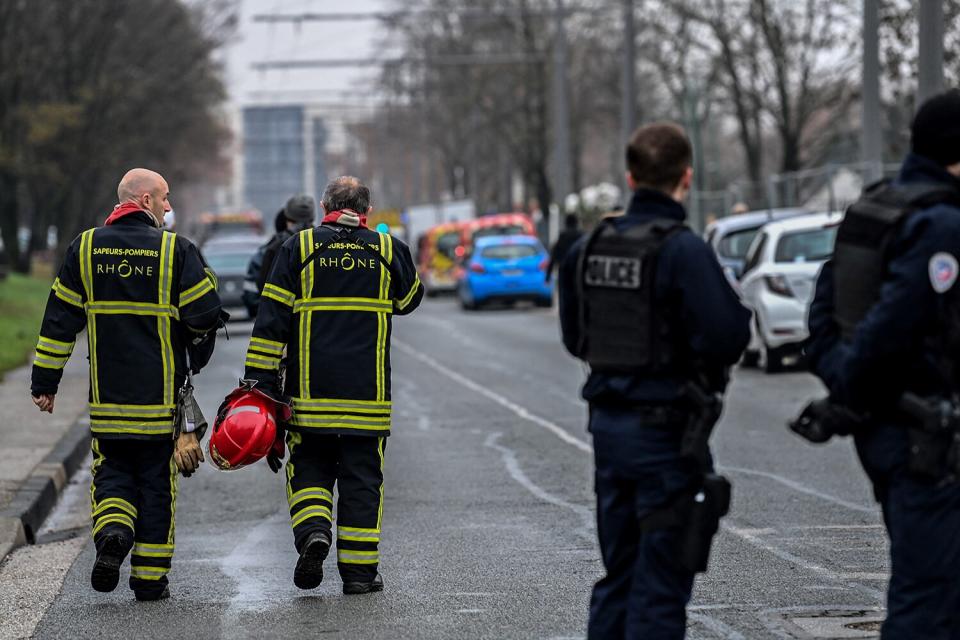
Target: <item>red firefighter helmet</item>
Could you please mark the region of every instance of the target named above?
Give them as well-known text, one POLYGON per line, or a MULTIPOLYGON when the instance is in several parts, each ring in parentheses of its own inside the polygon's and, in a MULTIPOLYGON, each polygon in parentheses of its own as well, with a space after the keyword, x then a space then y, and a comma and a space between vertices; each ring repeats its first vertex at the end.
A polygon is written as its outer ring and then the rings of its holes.
POLYGON ((220 470, 234 470, 251 464, 266 456, 274 445, 279 429, 276 419, 289 420, 291 411, 288 406, 255 389, 249 381, 241 381, 241 385, 226 397, 219 410, 208 444, 210 462, 220 470))

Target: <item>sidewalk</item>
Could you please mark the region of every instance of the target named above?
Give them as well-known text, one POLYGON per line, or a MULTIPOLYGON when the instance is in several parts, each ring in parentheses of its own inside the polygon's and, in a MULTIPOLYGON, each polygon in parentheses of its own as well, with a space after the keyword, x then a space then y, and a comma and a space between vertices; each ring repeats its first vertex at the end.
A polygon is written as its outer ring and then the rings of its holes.
POLYGON ((74 351, 64 371, 53 414, 41 413, 32 402, 30 394, 31 363, 7 373, 0 384, 0 406, 6 407, 8 412, 0 422, 0 513, 0 562, 17 546, 33 541, 34 533, 55 504, 60 491, 70 476, 89 454, 89 434, 87 413, 88 379, 87 347, 85 334, 80 334, 74 351))

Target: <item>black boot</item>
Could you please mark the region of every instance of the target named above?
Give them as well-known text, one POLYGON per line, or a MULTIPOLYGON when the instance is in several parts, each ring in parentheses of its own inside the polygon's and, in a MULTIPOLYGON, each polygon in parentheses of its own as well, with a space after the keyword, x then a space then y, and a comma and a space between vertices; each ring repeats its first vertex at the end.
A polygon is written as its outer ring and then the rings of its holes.
POLYGON ((135 591, 134 594, 137 601, 155 601, 167 599, 170 597, 170 592, 168 586, 164 586, 163 591, 135 591))
POLYGON ((108 533, 104 535, 99 546, 95 563, 91 575, 91 585, 97 592, 110 592, 115 589, 119 581, 119 574, 120 566, 132 546, 130 536, 118 531, 108 533))
POLYGON ((343 593, 349 595, 362 594, 382 591, 384 587, 383 579, 378 572, 371 582, 343 582, 343 593))
POLYGON ((316 588, 321 584, 323 577, 323 563, 327 556, 330 548, 331 540, 328 535, 319 532, 310 535, 302 549, 294 573, 294 583, 298 588, 307 590, 316 588))

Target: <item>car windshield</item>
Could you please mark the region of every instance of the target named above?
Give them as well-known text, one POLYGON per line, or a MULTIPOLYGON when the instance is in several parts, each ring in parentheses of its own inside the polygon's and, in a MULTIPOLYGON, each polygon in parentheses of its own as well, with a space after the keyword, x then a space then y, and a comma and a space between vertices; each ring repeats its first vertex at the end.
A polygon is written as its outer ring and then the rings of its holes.
POLYGON ((745 257, 749 248, 759 231, 759 227, 735 231, 728 234, 721 239, 718 245, 718 252, 720 256, 727 258, 741 259, 745 257))
POLYGON ((481 258, 509 260, 525 258, 537 255, 539 252, 536 246, 528 244, 504 244, 484 247, 480 253, 481 258))
POLYGON ((794 232, 783 234, 778 242, 775 254, 775 261, 779 263, 822 261, 829 259, 832 254, 837 233, 838 226, 831 226, 794 232))
POLYGON ((459 243, 460 235, 458 231, 449 231, 438 236, 436 243, 437 252, 451 259, 455 258, 455 250, 459 243))
POLYGON ((207 263, 215 272, 222 271, 233 271, 245 269, 250 259, 251 255, 244 253, 214 253, 206 256, 207 263))
POLYGON ((488 226, 480 227, 476 229, 473 235, 474 239, 485 237, 507 235, 522 235, 526 233, 525 227, 520 224, 499 224, 488 226))

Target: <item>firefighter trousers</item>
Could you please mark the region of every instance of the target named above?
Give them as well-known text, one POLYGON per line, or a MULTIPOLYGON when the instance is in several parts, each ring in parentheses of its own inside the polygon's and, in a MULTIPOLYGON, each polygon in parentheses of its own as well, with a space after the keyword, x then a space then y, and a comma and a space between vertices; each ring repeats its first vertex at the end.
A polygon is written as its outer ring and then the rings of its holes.
POLYGON ((333 492, 336 485, 339 494, 336 508, 337 534, 336 538, 338 569, 344 582, 369 582, 377 575, 379 561, 378 548, 380 538, 383 504, 383 468, 386 437, 337 435, 291 432, 286 436, 290 455, 286 466, 287 496, 296 547, 299 552, 311 534, 321 531, 332 538, 333 516, 333 492))
POLYGON ((168 583, 167 574, 170 570, 174 549, 174 520, 177 491, 177 468, 172 456, 174 447, 173 440, 104 439, 95 437, 92 441, 93 457, 91 495, 94 544, 100 549, 105 536, 110 533, 122 533, 132 542, 131 569, 129 585, 135 592, 146 594, 161 592, 168 583))

